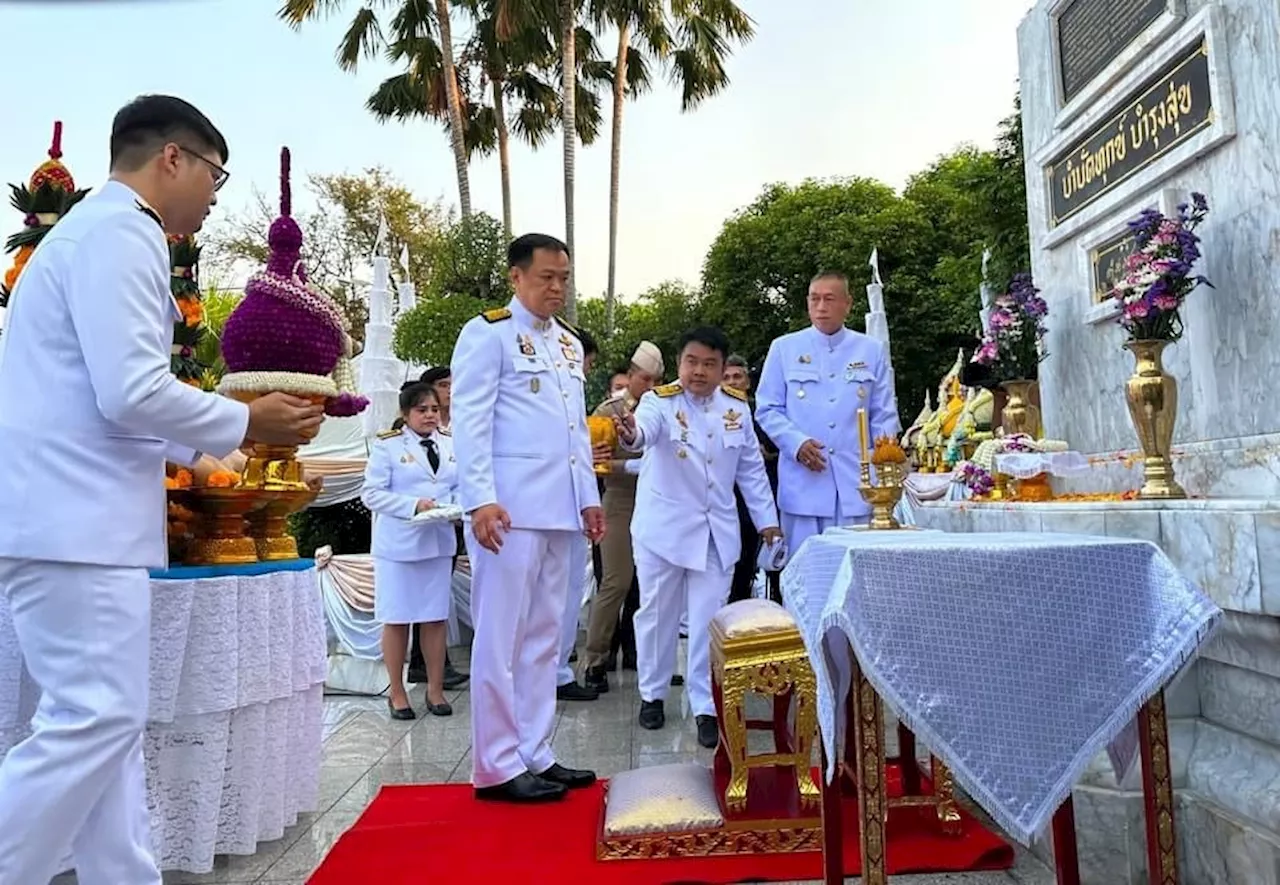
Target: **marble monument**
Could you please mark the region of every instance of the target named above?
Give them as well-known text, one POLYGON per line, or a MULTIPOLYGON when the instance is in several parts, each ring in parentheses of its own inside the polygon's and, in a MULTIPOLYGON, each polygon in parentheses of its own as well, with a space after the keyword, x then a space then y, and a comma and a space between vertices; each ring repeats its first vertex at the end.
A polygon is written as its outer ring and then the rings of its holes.
MULTIPOLYGON (((1224 625, 1168 697, 1179 815, 1177 825, 1182 882, 1191 885, 1280 885, 1280 708, 1280 386, 1272 372, 1280 328, 1280 301, 1275 296, 1280 256, 1280 100, 1274 87, 1280 67, 1280 4, 1273 0, 1039 0, 1018 31, 1033 276, 1050 306, 1048 360, 1041 366, 1041 400, 1046 433, 1097 459, 1098 467, 1065 486, 1078 492, 1120 491, 1141 485, 1141 465, 1122 455, 1137 448, 1122 388, 1133 367, 1105 293, 1127 251, 1126 222, 1149 206, 1169 213, 1194 190, 1207 194, 1211 212, 1203 228, 1201 272, 1217 286, 1193 292, 1184 307, 1185 337, 1166 351, 1165 365, 1181 386, 1174 459, 1180 481, 1195 500, 1167 502, 928 505, 916 510, 920 524, 953 531, 1057 531, 1143 538, 1155 542, 1226 611, 1224 625)), ((1073 794, 1084 880, 1102 885, 1146 882, 1146 852, 1139 779, 1118 784, 1101 758, 1073 794)))

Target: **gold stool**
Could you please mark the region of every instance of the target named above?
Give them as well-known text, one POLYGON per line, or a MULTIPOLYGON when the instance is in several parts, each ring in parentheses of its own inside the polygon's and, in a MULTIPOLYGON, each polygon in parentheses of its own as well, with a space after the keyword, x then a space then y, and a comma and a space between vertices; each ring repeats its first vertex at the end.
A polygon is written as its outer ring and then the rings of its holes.
POLYGON ((794 618, 781 606, 769 600, 754 599, 728 604, 717 613, 710 624, 712 687, 721 735, 716 757, 727 757, 730 774, 723 797, 728 812, 746 811, 749 774, 752 768, 784 767, 793 769, 801 807, 819 806, 820 791, 812 776, 812 749, 817 730, 816 679, 794 618), (749 691, 773 698, 772 720, 747 720, 744 700, 749 691), (775 752, 748 756, 747 733, 751 729, 772 731, 775 752), (795 697, 795 730, 789 726, 791 698, 795 697))

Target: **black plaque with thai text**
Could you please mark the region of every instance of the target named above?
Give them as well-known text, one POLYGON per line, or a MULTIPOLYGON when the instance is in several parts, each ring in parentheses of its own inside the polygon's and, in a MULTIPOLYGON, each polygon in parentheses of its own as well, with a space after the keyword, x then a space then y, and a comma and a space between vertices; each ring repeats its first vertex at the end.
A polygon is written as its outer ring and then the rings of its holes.
POLYGON ((1094 303, 1100 303, 1107 300, 1116 283, 1123 279, 1125 262, 1134 249, 1136 244, 1134 235, 1128 229, 1091 250, 1089 254, 1094 303))
POLYGON ((1213 123, 1214 113, 1211 93, 1207 45, 1201 40, 1166 66, 1122 103, 1116 113, 1069 147, 1044 168, 1049 187, 1050 223, 1055 227, 1213 123))
POLYGON ((1058 52, 1063 100, 1070 101, 1167 9, 1167 0, 1072 0, 1056 15, 1058 52))

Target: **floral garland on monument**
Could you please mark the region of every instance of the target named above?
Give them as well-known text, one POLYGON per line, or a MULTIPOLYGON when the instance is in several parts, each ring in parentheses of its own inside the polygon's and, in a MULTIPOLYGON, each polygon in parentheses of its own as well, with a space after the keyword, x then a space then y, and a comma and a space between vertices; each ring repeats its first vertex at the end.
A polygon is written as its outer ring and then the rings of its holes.
POLYGON ((55 122, 52 142, 47 159, 36 169, 27 185, 11 185, 11 205, 24 216, 24 228, 8 238, 5 245, 5 253, 16 252, 12 266, 6 271, 0 287, 0 307, 6 307, 20 275, 36 247, 53 225, 88 193, 89 189, 77 190, 73 178, 61 161, 62 122, 55 122))
POLYGON ((269 254, 267 266, 247 281, 244 298, 227 319, 222 336, 222 352, 229 371, 220 381, 217 391, 241 399, 278 391, 324 401, 326 414, 340 418, 359 414, 369 401, 356 393, 350 362, 354 349, 347 319, 333 300, 309 284, 301 257, 302 231, 291 216, 290 155, 288 148, 281 149, 281 214, 271 225, 268 235, 269 254))
POLYGON ((1012 434, 987 440, 978 445, 971 459, 958 465, 956 476, 977 496, 987 495, 994 489, 994 463, 996 455, 1015 452, 1066 452, 1069 447, 1065 441, 1041 439, 1037 440, 1026 434, 1012 434))

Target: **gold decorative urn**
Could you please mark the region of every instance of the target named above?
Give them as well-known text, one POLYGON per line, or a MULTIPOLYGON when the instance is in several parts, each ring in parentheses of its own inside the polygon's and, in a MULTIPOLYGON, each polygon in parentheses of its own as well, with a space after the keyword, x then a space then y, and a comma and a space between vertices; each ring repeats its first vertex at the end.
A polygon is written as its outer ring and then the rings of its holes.
POLYGON ((1135 355, 1135 370, 1126 383, 1126 400, 1143 455, 1143 482, 1138 498, 1171 500, 1186 498, 1186 493, 1176 480, 1170 455, 1178 402, 1177 381, 1165 371, 1162 362, 1163 351, 1171 342, 1167 340, 1132 340, 1124 346, 1135 355))

